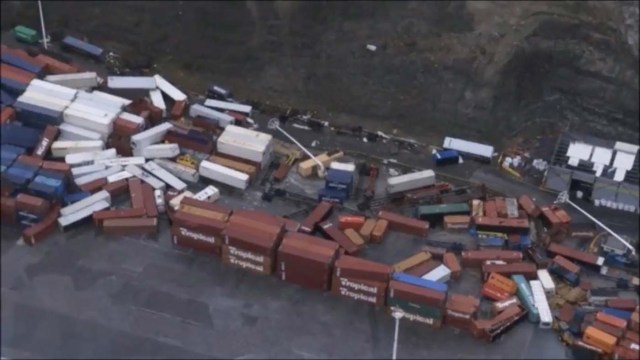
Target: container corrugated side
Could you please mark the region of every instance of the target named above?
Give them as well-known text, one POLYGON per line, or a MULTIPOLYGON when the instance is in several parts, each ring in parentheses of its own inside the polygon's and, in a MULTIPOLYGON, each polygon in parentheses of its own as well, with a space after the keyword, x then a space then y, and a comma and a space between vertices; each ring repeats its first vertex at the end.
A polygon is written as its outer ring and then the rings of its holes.
POLYGON ((218 125, 224 128, 234 123, 235 119, 231 116, 227 114, 211 109, 199 104, 195 104, 189 107, 189 116, 194 117, 200 116, 205 118, 210 119, 217 121, 218 125))
POLYGON ((149 97, 153 105, 162 110, 162 117, 166 116, 166 105, 162 95, 162 92, 158 89, 154 89, 149 91, 149 97))
POLYGON ((242 189, 246 189, 249 182, 249 176, 246 174, 205 160, 200 163, 199 171, 200 175, 205 177, 228 185, 234 187, 242 189))
POLYGON ((167 122, 146 130, 137 134, 131 137, 131 147, 135 149, 150 145, 162 141, 162 140, 167 132, 174 127, 172 124, 167 122))
POLYGON ((157 87, 154 77, 140 76, 109 76, 107 79, 107 87, 114 89, 134 89, 149 90, 156 89, 157 87))
POLYGON ((58 126, 60 132, 59 139, 64 140, 74 141, 95 140, 105 141, 107 137, 102 134, 67 123, 63 123, 58 126))

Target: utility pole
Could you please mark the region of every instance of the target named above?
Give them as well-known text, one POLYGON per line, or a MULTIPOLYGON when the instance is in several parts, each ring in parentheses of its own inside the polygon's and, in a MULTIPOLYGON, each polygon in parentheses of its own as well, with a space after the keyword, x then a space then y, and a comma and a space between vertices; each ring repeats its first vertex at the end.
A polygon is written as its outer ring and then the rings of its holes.
POLYGON ((635 248, 631 244, 601 222, 581 208, 570 200, 569 196, 567 191, 562 191, 558 196, 554 203, 567 203, 583 214, 614 237, 625 245, 626 247, 630 249, 632 254, 635 255, 636 253, 635 248))
POLYGON ((48 46, 47 35, 46 33, 44 20, 42 7, 41 2, 42 1, 38 0, 39 13, 41 26, 42 30, 42 34, 43 42, 44 49, 47 49, 48 46))
POLYGON ((396 360, 397 356, 398 335, 399 333, 399 325, 400 319, 404 316, 404 312, 401 309, 395 308, 392 311, 392 316, 395 320, 395 327, 394 340, 393 345, 392 360, 396 360))

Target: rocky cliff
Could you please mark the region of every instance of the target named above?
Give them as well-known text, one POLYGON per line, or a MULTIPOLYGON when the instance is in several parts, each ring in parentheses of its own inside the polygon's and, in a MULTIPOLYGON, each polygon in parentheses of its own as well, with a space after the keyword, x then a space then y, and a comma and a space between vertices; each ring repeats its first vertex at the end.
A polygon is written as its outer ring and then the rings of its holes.
MULTIPOLYGON (((161 68, 175 68, 185 85, 200 89, 212 80, 233 89, 244 97, 316 110, 335 121, 359 119, 387 129, 397 128, 406 134, 424 138, 446 134, 495 141, 518 132, 532 132, 536 129, 565 127, 638 143, 638 2, 412 2, 256 2, 83 2, 44 2, 48 28, 63 33, 81 34, 97 44, 113 48, 130 56, 149 53, 161 68), (376 52, 365 50, 366 44, 377 45, 376 52)), ((38 28, 37 6, 24 2, 2 2, 2 27, 19 23, 38 28)))

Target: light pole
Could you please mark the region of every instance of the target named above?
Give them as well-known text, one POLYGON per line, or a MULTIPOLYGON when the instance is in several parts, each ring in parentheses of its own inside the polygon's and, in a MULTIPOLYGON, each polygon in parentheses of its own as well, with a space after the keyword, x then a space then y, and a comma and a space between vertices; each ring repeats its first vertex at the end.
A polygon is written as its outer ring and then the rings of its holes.
POLYGON ((269 129, 276 129, 278 130, 298 146, 312 159, 317 163, 318 167, 318 176, 322 178, 325 176, 325 168, 323 164, 301 144, 295 139, 281 128, 279 125, 279 121, 277 118, 273 118, 268 121, 268 125, 267 125, 269 129))
POLYGON ((392 360, 396 360, 397 352, 398 337, 399 329, 399 325, 400 319, 404 316, 404 312, 401 309, 397 308, 393 308, 392 311, 392 316, 395 320, 395 330, 393 346, 392 360))
POLYGON ((38 4, 39 10, 40 19, 42 31, 43 43, 44 49, 47 49, 47 35, 46 33, 44 20, 42 7, 41 2, 42 1, 38 0, 38 4))
POLYGON ((579 211, 602 228, 621 242, 628 248, 629 248, 634 256, 636 253, 635 248, 624 239, 606 226, 594 217, 578 206, 569 199, 568 191, 564 191, 559 193, 557 198, 553 203, 567 203, 579 211))

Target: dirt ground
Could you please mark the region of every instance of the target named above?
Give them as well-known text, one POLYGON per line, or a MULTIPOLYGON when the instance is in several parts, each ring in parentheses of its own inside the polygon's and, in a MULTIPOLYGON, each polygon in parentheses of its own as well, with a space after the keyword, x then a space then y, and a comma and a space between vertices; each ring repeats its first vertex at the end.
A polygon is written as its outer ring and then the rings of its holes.
MULTIPOLYGON (((336 122, 349 122, 385 130, 398 129, 400 133, 427 141, 450 135, 485 141, 499 146, 502 140, 517 135, 531 136, 551 130, 569 128, 636 143, 638 135, 638 2, 486 2, 482 1, 394 2, 259 2, 255 1, 217 2, 129 2, 61 1, 43 3, 48 30, 55 38, 65 34, 77 35, 129 58, 151 57, 161 72, 186 89, 200 92, 212 81, 235 91, 238 97, 316 111, 326 119, 336 122), (375 53, 365 49, 367 43, 377 46, 375 53)), ((29 2, 2 1, 2 30, 21 23, 39 30, 37 6, 29 2)))

